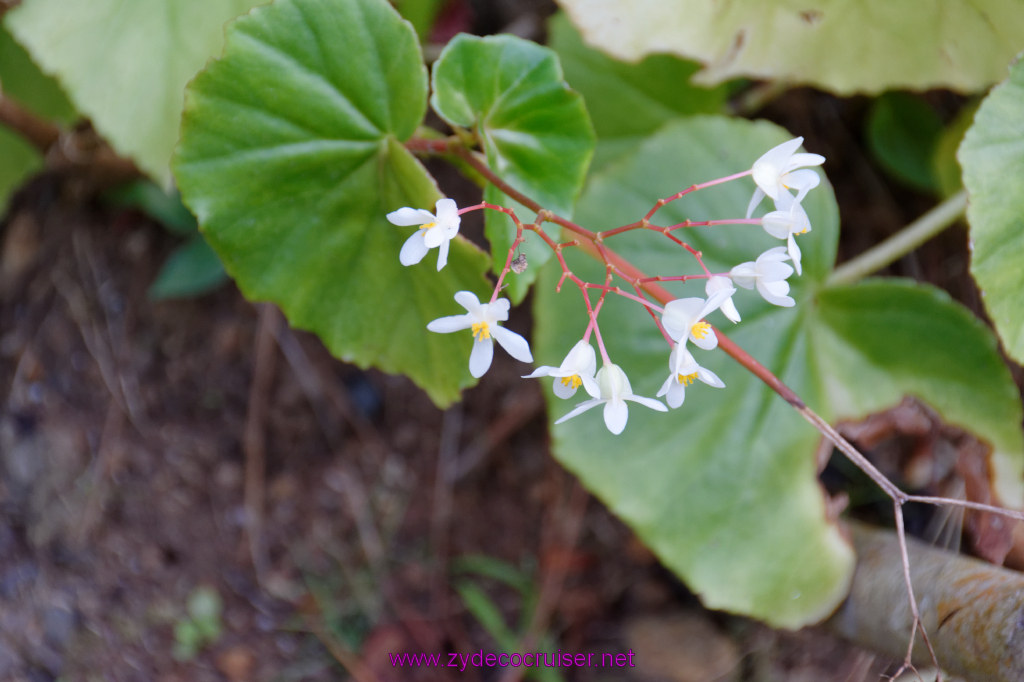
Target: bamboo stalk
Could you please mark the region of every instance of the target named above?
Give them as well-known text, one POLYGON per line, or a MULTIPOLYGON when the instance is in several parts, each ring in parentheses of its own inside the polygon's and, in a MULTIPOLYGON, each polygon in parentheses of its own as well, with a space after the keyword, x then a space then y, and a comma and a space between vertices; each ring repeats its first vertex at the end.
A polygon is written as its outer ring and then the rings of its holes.
MULTIPOLYGON (((908 543, 910 570, 924 627, 931 637, 940 665, 949 672, 973 680, 989 682, 1021 682, 1024 678, 1024 574, 928 546, 909 538, 908 543)), ((906 652, 913 623, 909 606, 897 538, 894 533, 855 524, 849 524, 859 560, 849 597, 826 625, 841 636, 901 660, 906 652)), ((919 637, 913 651, 913 663, 926 667, 934 664, 919 637)))

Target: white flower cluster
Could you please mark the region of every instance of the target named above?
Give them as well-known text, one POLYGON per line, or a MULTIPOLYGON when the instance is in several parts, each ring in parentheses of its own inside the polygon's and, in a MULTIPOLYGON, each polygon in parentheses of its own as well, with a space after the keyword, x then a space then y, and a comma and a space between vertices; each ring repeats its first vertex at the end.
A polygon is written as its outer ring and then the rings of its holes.
MULTIPOLYGON (((808 167, 820 165, 826 160, 818 154, 796 153, 804 138, 799 137, 774 147, 757 160, 749 172, 757 186, 747 210, 747 219, 766 196, 772 199, 776 208, 761 219, 761 226, 770 236, 787 241, 786 245, 768 249, 753 261, 739 264, 726 273, 708 275, 704 297, 677 298, 664 305, 660 324, 671 341, 669 372, 658 393, 673 409, 683 405, 687 387, 698 381, 719 389, 726 384, 712 371, 701 366, 688 348, 688 342, 705 351, 718 347, 718 337, 705 318, 718 309, 734 324, 742 319, 732 299, 737 286, 756 290, 768 303, 785 307, 795 306, 787 279, 795 272, 801 275, 801 253, 794 238, 811 230, 809 219, 800 202, 820 182, 819 175, 808 167)), ((628 378, 620 366, 609 361, 602 347, 603 365, 598 371, 595 350, 588 340, 589 334, 575 344, 559 367, 541 366, 523 378, 554 377, 554 395, 565 400, 574 396, 580 387, 590 396, 554 423, 559 424, 602 404, 606 427, 614 434, 622 433, 628 420, 628 400, 662 412, 669 410, 661 401, 634 394, 628 378)), ((446 334, 471 328, 474 340, 469 362, 471 375, 479 378, 490 368, 495 340, 513 357, 524 362, 534 361, 527 340, 498 324, 508 320, 509 300, 495 297, 483 304, 471 291, 456 292, 455 299, 468 313, 439 318, 426 325, 432 331, 446 334)), ((420 262, 431 248, 439 248, 437 267, 439 272, 446 264, 450 241, 457 235, 461 221, 455 201, 443 198, 436 203, 436 215, 422 209, 402 208, 386 215, 389 221, 398 226, 420 226, 401 248, 400 263, 409 266, 420 262)))

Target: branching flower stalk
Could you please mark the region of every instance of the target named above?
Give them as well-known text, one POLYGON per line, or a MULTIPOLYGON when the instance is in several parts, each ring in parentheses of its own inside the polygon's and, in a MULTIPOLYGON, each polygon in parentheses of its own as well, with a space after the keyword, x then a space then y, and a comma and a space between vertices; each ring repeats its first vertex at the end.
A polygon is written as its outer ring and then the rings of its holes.
MULTIPOLYGON (((660 402, 634 395, 623 371, 609 359, 598 325, 598 315, 609 293, 643 305, 671 347, 673 372, 660 391, 674 408, 683 402, 676 391, 698 379, 712 386, 722 385, 715 375, 700 367, 684 347, 688 340, 703 348, 718 347, 776 392, 875 483, 892 500, 904 580, 914 624, 902 670, 912 669, 911 652, 919 630, 934 664, 939 667, 938 657, 923 626, 912 583, 902 507, 911 502, 989 512, 1024 521, 1024 512, 964 500, 908 494, 898 487, 775 375, 718 329, 704 321, 704 317, 719 308, 734 323, 740 319, 731 302, 733 283, 750 288, 756 286, 765 299, 777 305, 792 305, 785 278, 800 267, 800 253, 793 237, 811 229, 799 201, 820 182, 816 173, 808 168, 825 160, 818 155, 797 153, 801 137, 770 150, 748 170, 685 188, 657 201, 639 221, 596 233, 549 211, 500 179, 460 136, 442 140, 411 139, 406 146, 414 152, 456 156, 510 198, 536 213, 535 223, 523 224, 511 209, 486 202, 458 210, 459 215, 472 210, 495 210, 510 216, 517 230, 489 303, 506 300, 497 298, 526 231, 534 232, 554 252, 562 271, 556 290, 569 280, 580 290, 590 319, 583 335, 559 367, 542 366, 527 377, 555 376, 555 394, 563 399, 572 396, 580 386, 592 397, 555 422, 559 423, 597 405, 605 404, 605 424, 617 435, 626 425, 625 399, 663 411, 668 409, 660 402), (680 229, 728 224, 762 225, 773 236, 786 240, 788 245, 767 251, 754 262, 741 264, 728 273, 710 273, 700 252, 673 234, 680 229), (684 222, 664 227, 650 223, 658 209, 695 191, 749 176, 755 177, 757 188, 744 218, 684 222), (636 229, 656 231, 689 252, 703 272, 689 275, 649 276, 604 244, 606 239, 636 229), (586 282, 571 271, 563 255, 564 248, 577 247, 606 266, 602 283, 586 282), (685 282, 694 279, 707 279, 707 299, 679 299, 660 284, 669 281, 685 282), (540 228, 546 222, 557 224, 574 238, 558 243, 540 228), (749 217, 758 203, 767 196, 776 202, 776 210, 759 219, 749 217), (588 339, 593 332, 605 366, 595 374, 596 360, 588 339), (630 284, 632 293, 612 283, 616 275, 630 284), (686 367, 687 375, 679 374, 680 387, 672 386, 677 367, 686 367), (594 289, 601 293, 593 305, 587 292, 594 289)), ((958 199, 933 222, 948 224, 961 208, 958 199)))

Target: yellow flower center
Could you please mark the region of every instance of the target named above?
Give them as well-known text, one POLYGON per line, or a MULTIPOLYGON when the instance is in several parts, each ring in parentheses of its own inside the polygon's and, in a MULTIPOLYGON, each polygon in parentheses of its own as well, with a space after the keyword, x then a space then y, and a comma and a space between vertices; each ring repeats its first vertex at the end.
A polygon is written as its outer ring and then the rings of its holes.
POLYGON ((801 235, 807 233, 808 229, 806 228, 804 228, 804 229, 800 231, 795 233, 795 235, 801 235))
POLYGON ((475 339, 480 340, 485 340, 490 338, 489 326, 487 322, 478 322, 472 324, 472 332, 475 339))
POLYGON ((573 375, 571 376, 562 378, 561 381, 563 385, 572 389, 577 389, 582 383, 582 378, 578 375, 573 375))
POLYGON ((711 325, 703 321, 701 321, 694 324, 691 329, 692 335, 697 339, 703 339, 711 331, 711 325))
POLYGON ((688 375, 678 374, 677 377, 677 382, 685 386, 689 386, 696 380, 698 376, 696 372, 693 373, 688 375))
POLYGON ((432 222, 421 225, 420 228, 422 230, 426 230, 431 228, 437 225, 437 223, 435 222, 432 222))

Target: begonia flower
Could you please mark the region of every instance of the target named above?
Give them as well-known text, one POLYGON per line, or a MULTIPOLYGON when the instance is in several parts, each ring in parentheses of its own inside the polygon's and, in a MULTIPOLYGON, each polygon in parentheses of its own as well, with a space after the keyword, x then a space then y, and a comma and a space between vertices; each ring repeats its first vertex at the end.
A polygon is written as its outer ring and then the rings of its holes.
POLYGON ((812 229, 806 212, 799 203, 788 193, 783 193, 776 202, 776 210, 765 215, 762 219, 762 226, 767 233, 776 238, 787 240, 788 255, 792 261, 798 275, 802 274, 801 263, 801 252, 796 242, 795 236, 807 233, 812 229))
POLYGON ((718 340, 710 324, 704 321, 705 317, 716 309, 736 291, 731 285, 728 289, 720 289, 705 299, 694 297, 673 300, 666 304, 662 316, 662 324, 671 338, 678 343, 684 343, 689 340, 702 349, 709 350, 718 346, 718 340))
POLYGON ((436 215, 426 210, 404 207, 387 214, 388 221, 399 226, 410 226, 417 225, 421 227, 405 241, 400 252, 400 261, 402 265, 409 266, 419 263, 432 248, 438 248, 437 270, 439 271, 446 265, 450 242, 458 233, 461 221, 455 200, 442 197, 435 205, 436 215))
POLYGON ((580 340, 571 349, 559 367, 542 366, 522 378, 536 378, 546 376, 554 377, 553 391, 557 397, 564 399, 572 397, 581 385, 591 397, 598 398, 600 393, 595 377, 596 365, 596 354, 590 343, 580 340))
POLYGON ((627 377, 621 368, 615 364, 606 362, 597 373, 596 377, 600 396, 580 403, 572 410, 554 423, 559 424, 599 405, 604 404, 603 416, 606 426, 612 434, 619 435, 624 429, 628 419, 628 407, 625 401, 632 401, 658 411, 666 412, 667 408, 660 401, 650 398, 634 395, 627 377))
POLYGON ((711 371, 699 365, 691 353, 685 348, 685 344, 676 344, 671 351, 669 360, 670 374, 657 393, 657 397, 665 396, 666 401, 671 408, 678 408, 684 403, 686 387, 697 380, 714 387, 720 388, 725 386, 721 379, 711 371))
POLYGON ((795 152, 803 142, 803 137, 797 137, 772 148, 758 159, 752 166, 751 175, 757 187, 748 206, 747 215, 748 219, 765 195, 776 201, 781 195, 791 189, 797 190, 797 202, 801 201, 808 191, 820 184, 820 178, 817 173, 807 167, 820 165, 826 161, 824 157, 818 154, 795 152))
POLYGON ((467 310, 466 314, 442 317, 429 322, 426 329, 440 333, 450 333, 466 329, 472 329, 474 342, 469 361, 470 374, 477 379, 489 369, 493 356, 493 342, 497 341, 511 356, 523 362, 534 362, 527 340, 520 335, 499 325, 499 322, 507 321, 510 304, 508 300, 503 298, 490 303, 482 304, 474 293, 467 291, 459 291, 454 295, 455 300, 467 310))
POLYGON ((740 315, 732 299, 732 295, 735 291, 733 284, 729 277, 722 275, 717 275, 709 278, 706 283, 706 294, 710 298, 719 291, 730 290, 729 296, 721 302, 720 309, 725 316, 735 324, 741 321, 740 315))
POLYGON ((784 261, 789 257, 785 247, 779 246, 766 251, 759 256, 755 262, 745 262, 734 267, 730 272, 731 279, 739 286, 749 289, 756 287, 760 295, 768 302, 778 306, 791 307, 795 305, 794 299, 788 295, 790 287, 786 280, 793 272, 793 268, 784 261))

